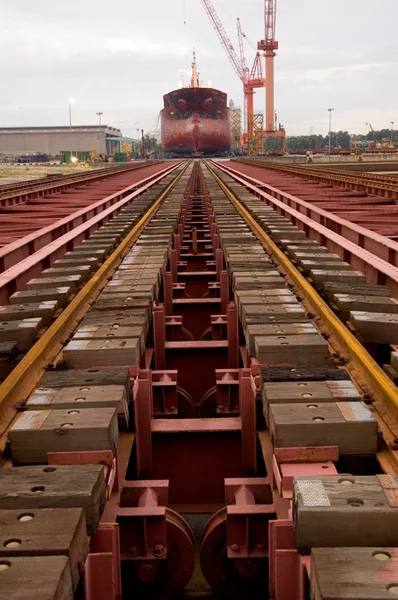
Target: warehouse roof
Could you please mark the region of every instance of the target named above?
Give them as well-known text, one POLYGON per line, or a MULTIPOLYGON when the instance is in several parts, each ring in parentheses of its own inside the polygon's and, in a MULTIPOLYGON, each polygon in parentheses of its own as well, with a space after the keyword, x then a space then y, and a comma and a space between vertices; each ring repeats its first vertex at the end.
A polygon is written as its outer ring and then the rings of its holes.
MULTIPOLYGON (((31 127, 0 127, 0 134, 35 133, 57 133, 70 132, 70 128, 68 124, 67 126, 53 126, 31 127)), ((72 125, 72 132, 103 132, 110 136, 122 137, 122 134, 121 130, 107 125, 88 125, 78 126, 72 125)))

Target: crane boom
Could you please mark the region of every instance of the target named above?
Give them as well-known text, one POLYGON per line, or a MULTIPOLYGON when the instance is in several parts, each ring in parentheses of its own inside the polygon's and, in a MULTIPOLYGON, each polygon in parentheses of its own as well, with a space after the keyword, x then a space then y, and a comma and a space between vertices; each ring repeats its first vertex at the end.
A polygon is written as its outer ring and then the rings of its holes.
POLYGON ((270 46, 275 44, 275 36, 276 20, 277 0, 265 0, 264 6, 265 16, 265 40, 267 45, 270 46))
POLYGON ((241 27, 240 18, 237 18, 237 32, 239 43, 241 66, 242 71, 243 73, 244 71, 246 80, 248 79, 248 75, 245 56, 243 39, 245 36, 243 32, 241 27))
POLYGON ((201 1, 223 47, 231 63, 242 82, 245 83, 246 71, 242 69, 242 65, 233 45, 228 36, 215 10, 211 0, 201 0, 201 1))

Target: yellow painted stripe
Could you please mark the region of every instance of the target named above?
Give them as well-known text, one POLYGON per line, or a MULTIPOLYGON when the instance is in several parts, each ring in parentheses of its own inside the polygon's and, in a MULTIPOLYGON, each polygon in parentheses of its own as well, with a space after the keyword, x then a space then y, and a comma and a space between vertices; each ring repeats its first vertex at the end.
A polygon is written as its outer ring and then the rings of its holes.
POLYGON ((318 315, 345 352, 352 365, 359 369, 361 374, 373 392, 375 400, 382 400, 394 411, 394 415, 398 417, 398 389, 390 379, 369 354, 362 345, 342 323, 309 283, 254 219, 217 175, 211 166, 206 162, 207 167, 217 182, 237 209, 262 244, 272 255, 275 260, 292 280, 297 288, 311 305, 314 312, 318 315))
POLYGON ((144 216, 134 227, 71 302, 37 342, 29 351, 0 386, 0 435, 9 424, 9 416, 5 412, 14 405, 27 397, 41 376, 47 364, 53 360, 62 348, 62 340, 66 340, 82 316, 87 311, 90 302, 117 267, 120 261, 128 252, 154 214, 158 209, 163 201, 182 176, 189 165, 189 161, 184 168, 170 184, 144 216))

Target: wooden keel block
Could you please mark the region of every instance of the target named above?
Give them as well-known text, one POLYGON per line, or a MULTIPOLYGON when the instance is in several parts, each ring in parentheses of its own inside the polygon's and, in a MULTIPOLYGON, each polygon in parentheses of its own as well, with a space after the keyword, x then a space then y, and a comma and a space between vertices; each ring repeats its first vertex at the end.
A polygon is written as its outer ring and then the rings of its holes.
POLYGON ((145 347, 145 328, 142 326, 121 326, 117 323, 113 324, 107 325, 84 325, 79 327, 73 336, 73 340, 100 340, 138 338, 140 341, 140 353, 142 353, 145 347))
POLYGON ((128 404, 131 399, 126 397, 126 391, 124 386, 110 386, 75 387, 36 389, 29 397, 25 406, 25 410, 79 410, 89 408, 115 408, 118 414, 119 423, 122 422, 125 427, 129 424, 129 408, 128 404))
POLYGON ((10 304, 13 305, 40 303, 40 304, 44 301, 56 301, 60 307, 64 308, 66 306, 68 299, 71 294, 71 288, 67 286, 63 286, 61 287, 56 287, 45 289, 38 289, 15 292, 9 299, 10 304))
POLYGON ((308 322, 305 311, 301 305, 279 303, 274 305, 250 305, 242 306, 241 310, 242 320, 242 325, 244 329, 250 324, 256 324, 277 322, 294 322, 297 320, 301 321, 303 320, 308 322))
POLYGON ((24 285, 27 290, 39 289, 40 290, 59 287, 70 287, 71 291, 76 291, 79 286, 82 282, 82 275, 65 275, 58 277, 42 277, 35 279, 35 278, 30 280, 24 285))
POLYGON ((310 335, 287 336, 278 335, 263 337, 256 337, 255 341, 256 355, 257 360, 261 365, 272 366, 309 366, 313 367, 318 366, 326 366, 331 357, 329 353, 327 341, 320 334, 310 335))
POLYGON ((62 555, 68 557, 71 571, 73 589, 76 589, 82 568, 87 557, 89 549, 85 519, 83 510, 79 508, 69 508, 65 509, 31 509, 27 511, 11 510, 0 510, 0 562, 4 557, 39 556, 45 556, 62 555))
POLYGON ((310 275, 315 284, 322 285, 327 282, 333 282, 353 284, 366 284, 366 278, 364 274, 359 271, 345 271, 333 270, 327 271, 319 269, 315 269, 310 271, 310 275))
POLYGON ((396 546, 398 522, 398 477, 385 475, 373 476, 330 476, 295 477, 294 482, 293 511, 293 520, 298 552, 306 554, 310 553, 311 548, 320 547, 334 547, 355 546, 359 547, 374 546, 396 546))
POLYGON ((311 403, 319 403, 332 402, 337 400, 350 401, 361 401, 361 395, 355 386, 351 381, 301 381, 299 382, 267 382, 263 384, 262 399, 264 410, 264 414, 268 423, 268 416, 269 406, 274 404, 311 403))
POLYGON ((101 450, 115 450, 118 437, 117 414, 113 408, 102 408, 100 409, 91 409, 26 411, 19 416, 9 431, 12 459, 15 464, 46 464, 48 452, 65 452, 101 450))
POLYGON ((370 313, 383 313, 398 314, 398 301, 395 299, 387 297, 344 294, 336 294, 333 295, 333 301, 340 312, 342 318, 348 320, 352 311, 362 311, 370 313))
POLYGON ((250 276, 244 277, 240 276, 235 278, 233 290, 254 289, 258 289, 275 287, 275 284, 284 285, 284 280, 277 270, 270 270, 267 275, 261 276, 250 276))
POLYGON ((324 381, 328 380, 335 381, 351 381, 349 374, 346 370, 335 366, 318 367, 304 366, 298 366, 293 368, 289 367, 276 367, 260 366, 260 374, 261 384, 268 382, 276 382, 317 381, 324 381))
POLYGON ((262 324, 248 324, 245 331, 246 345, 250 357, 254 357, 256 352, 255 345, 255 341, 257 337, 265 337, 278 335, 289 336, 291 335, 318 334, 317 329, 309 322, 307 323, 286 323, 270 324, 266 325, 262 324))
POLYGON ((41 318, 45 324, 51 321, 58 306, 58 302, 56 301, 45 301, 37 303, 20 304, 0 306, 0 321, 18 321, 27 318, 41 318))
POLYGON ((0 469, 0 510, 12 509, 23 510, 50 508, 83 508, 85 515, 88 535, 92 535, 96 532, 106 500, 106 486, 103 465, 82 464, 78 465, 37 466, 5 468, 0 469))
POLYGON ((294 251, 294 254, 292 251, 292 255, 299 264, 301 264, 301 261, 311 261, 333 263, 341 263, 342 261, 341 257, 336 254, 331 254, 327 252, 307 251, 294 251))
POLYGON ((275 447, 335 446, 339 446, 339 455, 369 455, 377 453, 377 421, 363 402, 310 402, 306 403, 296 403, 270 404, 268 419, 272 442, 275 447))
POLYGON ((73 275, 79 275, 81 283, 86 282, 89 278, 92 270, 89 265, 79 265, 81 266, 58 267, 54 267, 46 269, 41 272, 40 277, 46 278, 51 277, 61 277, 73 275))
POLYGON ((362 341, 365 342, 383 344, 398 344, 398 313, 380 313, 357 311, 350 312, 350 320, 354 328, 359 334, 362 341))
POLYGON ((70 564, 67 556, 47 556, 23 557, 5 556, 0 559, 0 600, 74 600, 74 592, 72 582, 70 564))
POLYGON ((300 266, 305 272, 310 273, 312 270, 321 269, 324 271, 336 271, 334 270, 343 271, 351 271, 352 268, 350 264, 341 261, 339 262, 331 262, 315 260, 300 260, 300 266))
POLYGON ((45 373, 41 379, 38 386, 35 391, 40 392, 50 388, 79 387, 80 392, 87 392, 91 386, 124 386, 126 398, 130 397, 131 388, 129 368, 123 368, 99 369, 93 369, 76 369, 69 371, 50 371, 45 373))
POLYGON ((383 600, 390 600, 397 596, 398 584, 398 548, 382 547, 371 547, 369 548, 314 548, 311 553, 310 582, 310 594, 312 600, 356 600, 360 599, 383 600))
POLYGON ((323 292, 329 297, 334 298, 336 294, 360 296, 376 296, 382 298, 390 297, 391 293, 390 289, 386 286, 380 286, 368 284, 354 284, 327 282, 323 286, 323 292))
POLYGON ((103 366, 138 366, 141 358, 141 346, 139 338, 128 338, 117 340, 71 340, 64 349, 63 354, 64 362, 71 368, 103 366))
POLYGON ((17 343, 20 350, 25 351, 31 347, 38 332, 42 325, 42 318, 28 318, 20 321, 10 321, 0 322, 0 342, 14 341, 17 343))

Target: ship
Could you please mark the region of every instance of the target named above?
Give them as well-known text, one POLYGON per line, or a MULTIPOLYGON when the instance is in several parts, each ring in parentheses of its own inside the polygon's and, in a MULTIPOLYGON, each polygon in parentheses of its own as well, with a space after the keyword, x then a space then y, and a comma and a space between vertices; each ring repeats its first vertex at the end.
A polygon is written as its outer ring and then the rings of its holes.
POLYGON ((202 87, 196 64, 196 55, 194 49, 193 57, 190 86, 171 91, 163 97, 164 107, 161 111, 161 140, 163 151, 170 155, 198 156, 227 154, 230 150, 232 140, 230 118, 230 111, 227 104, 227 94, 212 87, 202 87))

